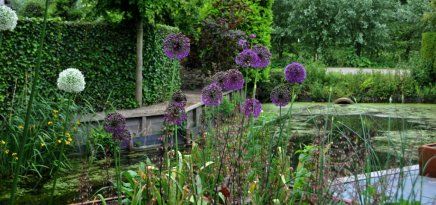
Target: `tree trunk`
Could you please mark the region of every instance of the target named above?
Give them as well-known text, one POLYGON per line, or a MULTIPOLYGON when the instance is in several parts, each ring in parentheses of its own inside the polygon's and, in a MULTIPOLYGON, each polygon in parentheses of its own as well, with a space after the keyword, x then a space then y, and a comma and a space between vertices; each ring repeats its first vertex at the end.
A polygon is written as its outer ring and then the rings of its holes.
POLYGON ((355 54, 360 57, 362 53, 362 44, 358 43, 356 43, 355 46, 355 54))
POLYGON ((142 75, 143 67, 143 20, 141 17, 137 22, 137 29, 136 50, 136 80, 135 97, 137 102, 140 108, 142 105, 142 100, 143 92, 142 94, 143 82, 143 73, 142 75))

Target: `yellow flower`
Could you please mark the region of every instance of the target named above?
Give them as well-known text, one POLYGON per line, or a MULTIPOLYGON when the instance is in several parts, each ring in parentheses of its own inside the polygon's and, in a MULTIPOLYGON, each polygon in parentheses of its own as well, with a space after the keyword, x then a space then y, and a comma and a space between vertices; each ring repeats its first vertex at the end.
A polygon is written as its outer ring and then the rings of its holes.
POLYGON ((57 143, 60 144, 63 142, 59 139, 58 141, 57 139, 57 143))
POLYGON ((65 141, 65 144, 68 145, 72 142, 69 141, 65 141))
POLYGON ((50 121, 46 124, 49 126, 53 125, 53 123, 54 122, 50 121))
POLYGON ((70 138, 71 136, 69 132, 66 132, 65 135, 67 138, 70 138))
POLYGON ((5 153, 8 154, 9 152, 8 148, 6 151, 5 149, 5 153))
POLYGON ((19 125, 18 127, 19 129, 23 129, 25 127, 23 125, 19 125))
POLYGON ((58 110, 54 110, 52 111, 54 115, 56 115, 60 112, 58 110))
POLYGON ((17 153, 13 152, 15 153, 12 153, 12 155, 13 157, 17 156, 17 153))
POLYGON ((73 140, 70 136, 67 140, 70 142, 73 140))
POLYGON ((18 160, 18 157, 14 157, 15 160, 18 160))
POLYGON ((7 143, 3 140, 0 141, 2 143, 0 144, 4 144, 3 145, 7 143))
POLYGON ((41 143, 41 147, 45 147, 45 143, 41 143))

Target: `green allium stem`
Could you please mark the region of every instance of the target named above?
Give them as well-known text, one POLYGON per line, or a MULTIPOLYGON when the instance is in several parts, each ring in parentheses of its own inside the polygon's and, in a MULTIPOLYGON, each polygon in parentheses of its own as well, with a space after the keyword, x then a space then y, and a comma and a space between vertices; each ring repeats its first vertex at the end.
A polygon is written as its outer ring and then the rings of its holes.
POLYGON ((31 113, 34 99, 37 89, 37 85, 39 80, 39 76, 40 72, 38 72, 41 66, 42 58, 42 50, 44 46, 44 42, 46 34, 47 19, 49 0, 46 0, 45 5, 44 18, 43 23, 43 27, 40 40, 38 49, 37 64, 34 71, 34 77, 32 83, 31 91, 27 105, 26 115, 25 118, 23 134, 19 137, 18 142, 19 149, 17 150, 18 154, 18 162, 16 165, 16 171, 14 175, 13 184, 9 204, 14 205, 15 203, 17 187, 19 179, 21 172, 21 167, 24 159, 25 147, 29 133, 31 113))

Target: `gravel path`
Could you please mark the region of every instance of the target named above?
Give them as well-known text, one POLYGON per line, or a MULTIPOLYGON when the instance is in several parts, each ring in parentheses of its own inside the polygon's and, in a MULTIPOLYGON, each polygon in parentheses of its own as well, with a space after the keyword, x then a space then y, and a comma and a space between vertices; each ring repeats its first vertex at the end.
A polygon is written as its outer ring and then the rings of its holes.
POLYGON ((361 68, 343 67, 330 67, 325 70, 330 73, 335 72, 345 74, 358 74, 359 72, 366 73, 376 73, 389 74, 393 75, 394 74, 405 75, 410 73, 410 70, 398 69, 393 69, 383 68, 379 69, 369 68, 361 68))

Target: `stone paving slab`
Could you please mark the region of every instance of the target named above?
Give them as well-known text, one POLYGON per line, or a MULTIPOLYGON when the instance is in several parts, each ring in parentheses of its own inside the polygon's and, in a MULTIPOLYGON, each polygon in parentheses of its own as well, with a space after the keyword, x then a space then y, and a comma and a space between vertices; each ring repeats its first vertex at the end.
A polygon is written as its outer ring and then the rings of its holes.
MULTIPOLYGON (((334 180, 331 187, 337 197, 344 201, 358 203, 363 203, 359 198, 364 199, 365 197, 362 193, 366 186, 370 185, 376 188, 377 192, 389 197, 391 202, 399 202, 401 199, 409 201, 419 201, 423 204, 428 205, 436 205, 436 178, 432 178, 419 176, 419 165, 414 165, 406 167, 402 169, 397 168, 373 172, 366 174, 362 174, 355 176, 344 177, 334 180)), ((371 200, 364 203, 375 203, 371 200)))

